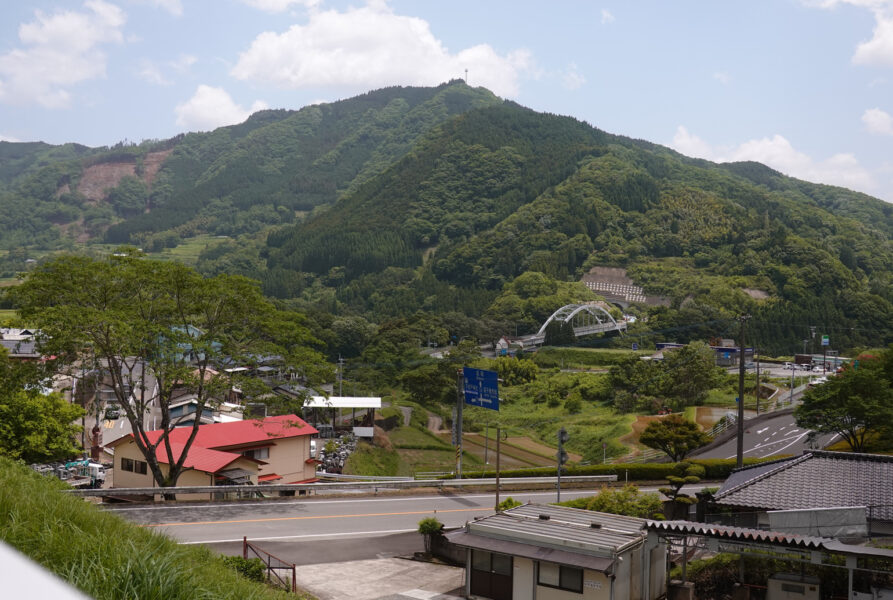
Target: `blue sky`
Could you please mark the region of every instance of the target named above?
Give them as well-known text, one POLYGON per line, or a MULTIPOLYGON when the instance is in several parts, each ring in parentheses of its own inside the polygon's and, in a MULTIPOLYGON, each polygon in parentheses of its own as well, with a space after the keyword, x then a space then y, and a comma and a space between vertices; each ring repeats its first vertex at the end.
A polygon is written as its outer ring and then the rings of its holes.
POLYGON ((574 116, 607 131, 671 146, 684 154, 715 160, 759 160, 791 176, 853 188, 893 202, 893 0, 816 0, 535 2, 492 0, 410 1, 242 0, 3 0, 0 4, 0 141, 77 142, 92 146, 157 138, 239 122, 261 107, 295 109, 320 101, 333 101, 387 85, 431 85, 468 74, 468 81, 537 110, 574 116))

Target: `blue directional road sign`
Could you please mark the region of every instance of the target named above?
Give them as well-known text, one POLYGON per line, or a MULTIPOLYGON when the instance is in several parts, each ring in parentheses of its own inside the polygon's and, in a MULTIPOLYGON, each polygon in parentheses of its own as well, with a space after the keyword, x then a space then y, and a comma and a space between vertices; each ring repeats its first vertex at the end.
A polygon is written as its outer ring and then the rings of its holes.
POLYGON ((465 403, 470 405, 479 406, 493 410, 499 410, 498 386, 498 377, 496 372, 465 367, 463 369, 465 403))

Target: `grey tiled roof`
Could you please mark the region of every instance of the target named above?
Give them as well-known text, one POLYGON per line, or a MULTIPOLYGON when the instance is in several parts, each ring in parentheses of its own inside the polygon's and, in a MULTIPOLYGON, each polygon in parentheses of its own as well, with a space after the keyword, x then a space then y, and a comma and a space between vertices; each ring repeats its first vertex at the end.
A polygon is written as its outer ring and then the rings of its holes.
POLYGON ((872 511, 874 518, 893 520, 893 456, 821 451, 810 451, 796 458, 738 471, 732 475, 732 485, 725 485, 715 497, 717 504, 773 510, 867 506, 880 507, 872 511))

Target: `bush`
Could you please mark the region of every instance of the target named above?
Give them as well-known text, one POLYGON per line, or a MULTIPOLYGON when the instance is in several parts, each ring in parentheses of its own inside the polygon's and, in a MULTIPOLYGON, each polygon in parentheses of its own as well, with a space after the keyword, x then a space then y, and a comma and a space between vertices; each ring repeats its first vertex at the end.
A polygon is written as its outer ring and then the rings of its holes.
POLYGON ((596 496, 580 498, 562 503, 559 505, 594 511, 651 519, 664 517, 661 512, 663 505, 659 495, 655 493, 641 493, 635 485, 627 485, 621 488, 603 488, 596 496))
POLYGON ((264 582, 266 578, 266 567, 264 563, 261 559, 257 558, 246 559, 241 556, 225 556, 222 561, 227 567, 232 569, 247 579, 256 582, 264 582))
POLYGON ((495 510, 498 512, 504 511, 521 505, 522 503, 509 496, 503 501, 496 505, 495 510))
POLYGON ((443 528, 443 524, 435 518, 431 517, 427 517, 419 521, 418 526, 418 533, 425 535, 439 534, 443 528))

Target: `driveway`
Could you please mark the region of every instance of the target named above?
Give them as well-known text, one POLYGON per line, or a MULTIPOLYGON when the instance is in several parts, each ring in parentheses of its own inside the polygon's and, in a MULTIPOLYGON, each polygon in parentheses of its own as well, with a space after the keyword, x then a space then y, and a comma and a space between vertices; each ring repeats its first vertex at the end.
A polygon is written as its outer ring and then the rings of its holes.
POLYGON ((450 600, 459 598, 464 584, 464 569, 455 567, 421 562, 398 558, 377 559, 319 564, 297 568, 297 585, 322 600, 450 600))

